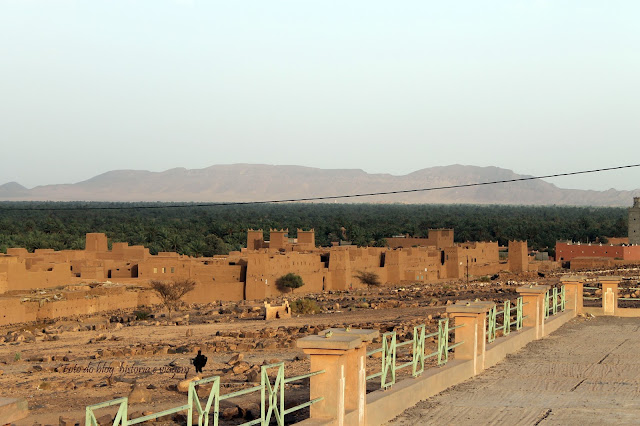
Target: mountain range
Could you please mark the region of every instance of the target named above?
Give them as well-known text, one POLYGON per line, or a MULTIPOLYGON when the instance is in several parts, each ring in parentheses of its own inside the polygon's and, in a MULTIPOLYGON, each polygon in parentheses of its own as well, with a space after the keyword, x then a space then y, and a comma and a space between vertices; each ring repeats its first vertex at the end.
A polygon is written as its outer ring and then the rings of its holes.
MULTIPOLYGON (((510 170, 496 167, 484 167, 457 165, 426 168, 405 175, 371 174, 359 169, 323 169, 299 166, 247 164, 216 165, 201 169, 176 168, 160 172, 136 170, 117 170, 104 173, 87 180, 73 184, 58 184, 39 186, 29 189, 15 182, 0 185, 0 201, 103 201, 224 202, 238 202, 325 197, 340 195, 400 191, 527 178, 510 170)), ((474 204, 549 205, 604 206, 632 206, 634 196, 640 196, 640 190, 622 191, 611 189, 604 191, 564 189, 543 180, 529 180, 518 182, 450 189, 337 199, 336 202, 474 204)))

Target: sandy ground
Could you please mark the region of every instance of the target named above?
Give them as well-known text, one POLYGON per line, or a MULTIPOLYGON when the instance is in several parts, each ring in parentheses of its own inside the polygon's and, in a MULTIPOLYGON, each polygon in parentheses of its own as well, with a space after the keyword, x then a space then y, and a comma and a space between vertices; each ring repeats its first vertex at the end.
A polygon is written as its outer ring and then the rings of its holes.
POLYGON ((407 410, 389 425, 486 425, 493 424, 518 425, 604 425, 640 424, 640 327, 640 318, 599 317, 594 319, 575 319, 544 339, 533 342, 501 363, 468 381, 447 390, 407 410))

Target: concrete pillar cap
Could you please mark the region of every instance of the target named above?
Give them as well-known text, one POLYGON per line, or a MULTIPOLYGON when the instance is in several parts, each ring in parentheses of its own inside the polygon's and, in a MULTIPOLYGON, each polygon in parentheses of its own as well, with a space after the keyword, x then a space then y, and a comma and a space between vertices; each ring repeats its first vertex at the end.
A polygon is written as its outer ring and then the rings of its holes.
POLYGON ((605 276, 600 278, 600 281, 614 281, 618 282, 622 281, 622 277, 620 276, 605 276))
POLYGON ((296 343, 298 348, 305 349, 339 350, 345 351, 358 348, 363 344, 362 339, 356 335, 344 334, 334 334, 332 333, 327 336, 323 335, 313 335, 298 339, 296 343))
POLYGON ((464 304, 455 304, 447 306, 446 311, 447 313, 458 314, 479 314, 488 312, 495 304, 492 302, 476 302, 472 303, 468 302, 464 304))
POLYGON ((347 335, 355 336, 360 338, 364 342, 370 342, 377 338, 380 334, 378 330, 368 329, 356 329, 348 327, 346 328, 332 328, 322 331, 317 334, 320 336, 326 336, 330 334, 334 336, 342 334, 347 335))
POLYGON ((533 294, 546 293, 547 289, 548 291, 550 287, 549 285, 527 285, 516 288, 517 293, 528 294, 526 293, 533 294))
POLYGON ((567 281, 576 282, 583 282, 586 280, 586 276, 582 275, 573 275, 567 274, 560 277, 560 281, 563 282, 567 281))

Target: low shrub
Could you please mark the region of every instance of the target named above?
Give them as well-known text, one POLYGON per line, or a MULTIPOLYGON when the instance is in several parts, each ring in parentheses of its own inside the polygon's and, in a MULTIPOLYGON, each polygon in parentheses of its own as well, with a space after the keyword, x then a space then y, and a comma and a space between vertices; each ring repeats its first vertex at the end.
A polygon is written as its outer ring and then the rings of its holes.
POLYGON ((293 313, 302 314, 313 314, 320 313, 322 310, 315 300, 306 298, 293 301, 290 305, 293 313))
POLYGON ((150 314, 150 312, 142 311, 137 311, 135 312, 134 313, 137 321, 138 320, 146 320, 149 318, 150 314))

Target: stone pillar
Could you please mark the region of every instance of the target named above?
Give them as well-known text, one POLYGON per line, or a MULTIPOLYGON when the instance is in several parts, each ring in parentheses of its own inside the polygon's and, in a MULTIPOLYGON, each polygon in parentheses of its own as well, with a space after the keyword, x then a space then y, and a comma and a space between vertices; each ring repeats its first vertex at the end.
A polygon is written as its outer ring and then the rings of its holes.
POLYGON ((618 286, 622 279, 618 276, 608 276, 600 278, 602 285, 602 299, 603 315, 615 315, 618 308, 618 286))
POLYGON ((531 285, 519 287, 515 290, 523 297, 523 313, 524 319, 522 324, 526 327, 534 327, 536 339, 541 339, 544 335, 544 299, 550 287, 549 285, 531 285))
POLYGON ((360 338, 364 344, 359 348, 347 352, 347 367, 345 377, 346 389, 354 389, 353 393, 348 391, 345 395, 345 408, 346 412, 357 410, 358 414, 358 425, 366 425, 366 358, 366 344, 371 342, 380 335, 379 330, 365 329, 341 328, 330 328, 317 334, 323 337, 330 333, 334 336, 340 335, 355 336, 360 338))
POLYGON ((583 312, 583 286, 585 281, 585 277, 580 275, 566 275, 560 278, 561 285, 565 285, 565 298, 566 302, 565 308, 574 310, 574 316, 583 312))
POLYGON ((449 317, 454 319, 454 323, 449 327, 456 327, 462 325, 462 327, 455 329, 455 343, 465 342, 454 349, 454 359, 473 360, 474 370, 474 375, 480 373, 484 368, 484 358, 486 346, 487 313, 494 304, 491 302, 481 302, 459 301, 454 304, 447 307, 447 312, 449 317))
POLYGON ((311 367, 312 372, 325 370, 325 373, 310 377, 310 399, 325 397, 322 401, 316 403, 310 406, 310 415, 311 419, 333 420, 339 425, 344 425, 346 411, 358 410, 358 418, 357 425, 364 425, 366 417, 366 345, 359 336, 347 333, 331 333, 327 337, 318 335, 305 337, 297 341, 297 346, 310 355, 311 367))

